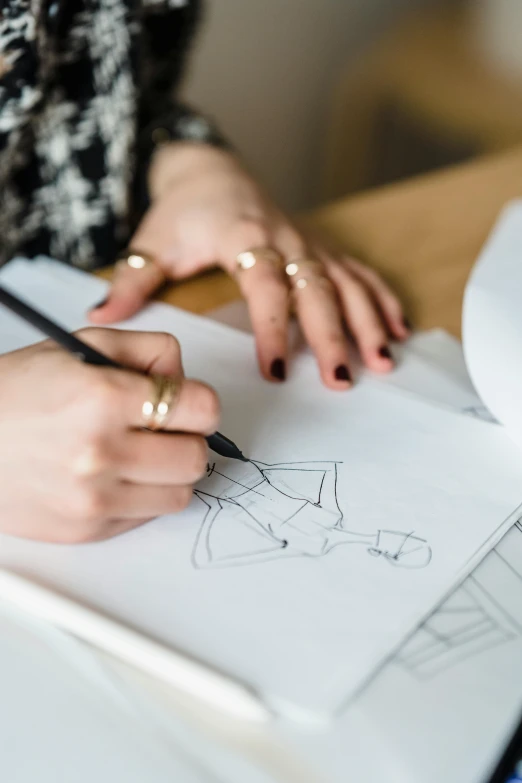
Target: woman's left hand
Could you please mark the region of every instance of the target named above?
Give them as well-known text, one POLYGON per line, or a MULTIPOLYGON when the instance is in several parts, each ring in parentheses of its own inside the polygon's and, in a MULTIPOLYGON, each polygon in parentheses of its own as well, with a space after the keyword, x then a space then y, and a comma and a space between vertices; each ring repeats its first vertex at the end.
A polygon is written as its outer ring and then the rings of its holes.
POLYGON ((236 277, 247 301, 256 341, 259 364, 264 378, 280 381, 286 377, 288 323, 291 300, 303 333, 316 357, 324 384, 333 389, 345 389, 351 385, 350 360, 346 327, 356 342, 364 363, 375 372, 387 372, 394 366, 388 344, 391 338, 402 340, 410 335, 400 302, 377 273, 352 258, 333 255, 320 246, 309 243, 284 214, 271 203, 236 158, 227 152, 208 146, 179 142, 160 148, 149 172, 152 203, 131 242, 131 247, 152 256, 156 262, 136 270, 125 264, 118 266, 109 297, 90 313, 91 321, 97 324, 107 324, 127 318, 139 310, 158 287, 167 280, 180 280, 217 265, 236 277), (240 253, 257 250, 259 262, 249 269, 240 269, 237 259, 240 253), (269 262, 262 249, 273 249, 280 255, 282 263, 269 262), (293 280, 285 272, 285 265, 292 262, 301 268, 293 280), (294 284, 299 277, 306 278, 299 288, 294 284), (320 263, 312 265, 306 259, 312 259, 320 263))

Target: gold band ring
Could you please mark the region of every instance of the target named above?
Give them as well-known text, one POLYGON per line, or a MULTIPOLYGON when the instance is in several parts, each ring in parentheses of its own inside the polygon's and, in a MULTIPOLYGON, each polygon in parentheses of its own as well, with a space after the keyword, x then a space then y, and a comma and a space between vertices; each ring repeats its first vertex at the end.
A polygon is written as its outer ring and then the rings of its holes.
POLYGON ((143 426, 147 429, 155 431, 161 429, 162 425, 166 422, 179 395, 180 388, 180 384, 174 377, 155 374, 150 376, 153 384, 153 390, 152 399, 147 399, 142 406, 143 426))
POLYGON ((118 255, 116 262, 119 265, 125 265, 133 269, 140 270, 148 266, 154 266, 160 271, 161 271, 160 267, 151 255, 135 248, 127 248, 118 255))
POLYGON ((269 247, 259 247, 250 249, 239 253, 236 257, 236 262, 238 271, 246 271, 252 269, 257 263, 268 263, 281 269, 283 265, 283 260, 280 254, 275 250, 269 247))
POLYGON ((291 290, 301 290, 305 288, 309 285, 316 285, 325 289, 329 289, 333 288, 333 284, 324 271, 324 265, 318 260, 311 258, 301 258, 290 260, 285 267, 285 271, 291 286, 291 290))

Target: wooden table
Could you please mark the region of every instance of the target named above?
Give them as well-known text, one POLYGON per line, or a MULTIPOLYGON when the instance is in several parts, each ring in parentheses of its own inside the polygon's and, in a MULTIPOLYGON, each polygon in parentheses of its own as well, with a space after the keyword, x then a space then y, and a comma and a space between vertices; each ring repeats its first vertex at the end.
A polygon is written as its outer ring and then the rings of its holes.
MULTIPOLYGON (((441 327, 460 337, 461 302, 466 279, 479 251, 504 203, 513 198, 522 196, 522 147, 508 152, 354 197, 326 206, 307 217, 304 222, 339 241, 356 256, 372 264, 393 284, 404 300, 408 314, 417 329, 441 327)), ((170 303, 192 311, 201 313, 226 303, 239 296, 235 283, 220 272, 212 273, 168 288, 162 298, 170 303)))

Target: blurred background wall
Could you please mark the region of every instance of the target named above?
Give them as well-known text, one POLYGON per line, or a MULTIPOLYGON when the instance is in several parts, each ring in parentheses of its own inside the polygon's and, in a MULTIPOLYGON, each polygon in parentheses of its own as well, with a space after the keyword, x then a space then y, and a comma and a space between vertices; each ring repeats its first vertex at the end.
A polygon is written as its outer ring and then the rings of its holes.
POLYGON ((216 118, 230 139, 285 208, 296 210, 487 153, 496 152, 522 142, 522 0, 207 0, 206 19, 195 47, 185 87, 185 97, 216 118))
POLYGON ((342 68, 354 59, 408 9, 430 5, 434 0, 207 0, 206 18, 195 47, 185 90, 188 99, 215 117, 281 203, 287 208, 300 209, 316 203, 318 199, 317 185, 323 143, 332 87, 342 68))

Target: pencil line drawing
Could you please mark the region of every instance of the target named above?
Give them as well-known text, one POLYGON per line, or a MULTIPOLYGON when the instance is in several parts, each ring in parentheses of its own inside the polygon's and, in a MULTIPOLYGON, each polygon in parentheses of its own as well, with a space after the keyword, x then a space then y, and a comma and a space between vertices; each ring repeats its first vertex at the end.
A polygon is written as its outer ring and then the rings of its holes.
POLYGON ((294 557, 321 557, 340 545, 361 545, 369 556, 381 559, 392 566, 415 569, 427 567, 433 555, 428 542, 413 531, 406 532, 381 528, 373 533, 355 532, 344 527, 344 516, 339 504, 337 490, 339 462, 292 462, 271 464, 255 461, 244 463, 226 461, 208 465, 207 474, 194 491, 202 506, 203 518, 192 553, 192 561, 195 568, 220 568, 268 562, 276 559, 294 557))
POLYGON ((394 658, 394 662, 417 679, 428 680, 495 647, 522 639, 522 523, 519 519, 505 537, 477 568, 417 630, 402 647, 394 658))

